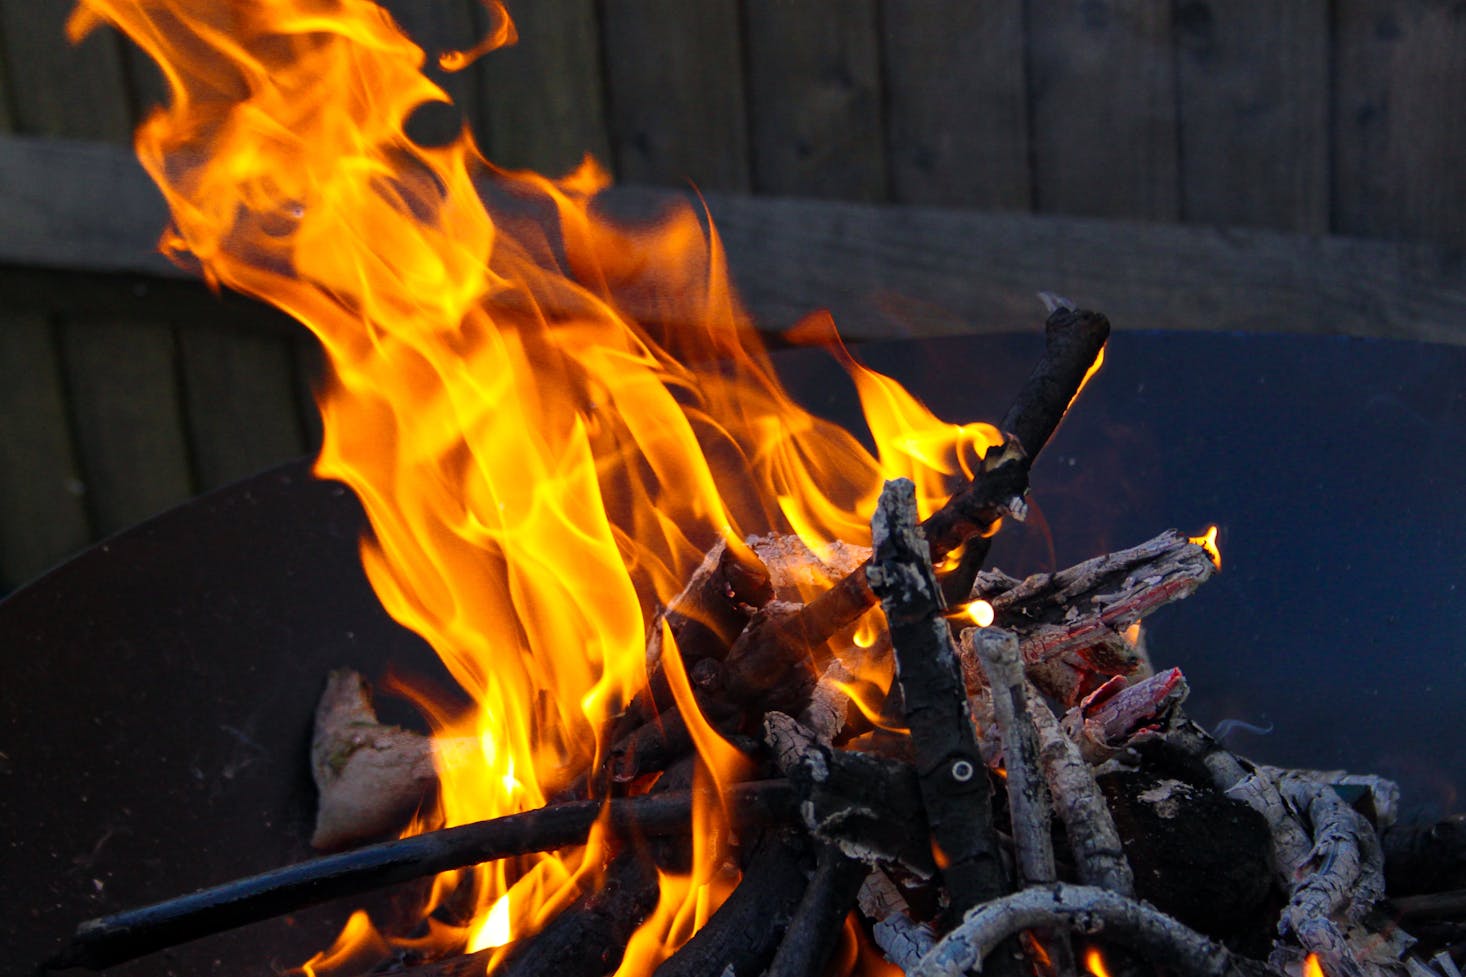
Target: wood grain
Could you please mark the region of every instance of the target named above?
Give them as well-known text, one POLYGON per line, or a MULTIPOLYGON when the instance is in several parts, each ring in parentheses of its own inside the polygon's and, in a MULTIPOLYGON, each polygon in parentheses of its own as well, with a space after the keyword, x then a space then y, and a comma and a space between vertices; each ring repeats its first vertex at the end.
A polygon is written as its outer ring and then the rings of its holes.
POLYGON ((1173 221, 1179 214, 1175 75, 1172 42, 1172 8, 1170 0, 1084 0, 1081 4, 1056 0, 1028 0, 1029 74, 1034 197, 1036 210, 1064 214, 1173 221))
POLYGON ((602 6, 602 29, 609 93, 611 135, 617 175, 624 181, 681 185, 690 180, 706 190, 746 190, 750 185, 748 137, 745 110, 739 15, 735 0, 605 0, 602 6))
POLYGON ((73 5, 51 0, 3 0, 0 4, 0 36, 5 42, 5 56, 16 132, 127 143, 132 132, 132 111, 117 33, 108 27, 96 30, 78 46, 72 46, 65 37, 64 25, 73 5))
POLYGON ((570 171, 587 152, 609 166, 610 150, 598 22, 594 0, 531 0, 508 5, 519 34, 518 44, 486 55, 473 70, 480 88, 481 119, 487 156, 496 163, 513 168, 528 168, 554 176, 570 171))
POLYGON ((1007 210, 1027 210, 1031 208, 1027 84, 1024 50, 1023 0, 989 0, 980 4, 962 0, 884 0, 881 7, 891 198, 902 203, 954 205, 1007 210))
POLYGON ((65 321, 61 327, 62 348, 74 426, 93 529, 105 535, 130 526, 188 498, 194 490, 182 423, 172 330, 153 321, 112 319, 65 321))
POLYGON ((81 494, 82 487, 67 421, 65 395, 50 323, 36 314, 11 314, 0 325, 0 593, 31 579, 88 543, 91 535, 81 494))
POLYGON ((875 0, 744 0, 754 190, 759 192, 874 201, 887 196, 875 0))
POLYGON ((204 327, 178 330, 179 349, 182 360, 185 411, 193 469, 200 489, 211 489, 300 456, 306 451, 305 433, 297 411, 292 341, 281 337, 204 327))
POLYGON ((1461 113, 1466 90, 1466 3, 1443 0, 1339 0, 1335 9, 1336 52, 1334 126, 1334 230, 1379 237, 1423 239, 1457 247, 1466 247, 1466 128, 1461 113))
POLYGON ((1181 214, 1185 220, 1324 233, 1328 228, 1329 186, 1329 82, 1328 5, 1326 0, 1253 0, 1247 3, 1188 0, 1177 8, 1177 53, 1180 119, 1181 214))

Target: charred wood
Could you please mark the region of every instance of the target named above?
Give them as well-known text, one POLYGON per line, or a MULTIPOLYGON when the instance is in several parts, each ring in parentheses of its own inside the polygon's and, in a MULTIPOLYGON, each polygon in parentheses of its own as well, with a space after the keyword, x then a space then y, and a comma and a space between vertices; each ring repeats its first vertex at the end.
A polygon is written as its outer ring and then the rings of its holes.
MULTIPOLYGON (((593 824, 604 816, 613 835, 683 833, 690 828, 694 791, 670 791, 660 794, 615 800, 574 802, 421 835, 312 860, 176 898, 82 923, 66 948, 46 965, 51 969, 78 967, 99 969, 207 935, 298 910, 325 901, 491 860, 582 844, 593 824)), ((748 826, 787 821, 795 815, 792 790, 786 781, 768 781, 734 786, 728 793, 733 820, 748 826)))
POLYGON ((915 921, 912 917, 910 907, 894 883, 884 871, 877 869, 868 875, 858 894, 858 901, 862 914, 873 922, 872 937, 889 961, 905 972, 909 972, 936 944, 935 930, 927 923, 915 921))
POLYGON ((1159 967, 1179 977, 1259 977, 1270 973, 1264 965, 1234 954, 1224 947, 1150 906, 1105 890, 1059 883, 1051 886, 1033 888, 999 898, 968 913, 959 926, 944 937, 911 973, 909 977, 957 977, 980 966, 983 959, 1003 941, 1022 931, 1040 928, 1059 928, 1090 932, 1102 931, 1106 938, 1128 947, 1159 967))
POLYGON ((1393 895, 1401 897, 1455 890, 1466 890, 1466 814, 1457 814, 1431 824, 1395 827, 1385 832, 1382 839, 1387 887, 1393 895))
POLYGON ((826 843, 819 848, 815 871, 797 907, 765 977, 819 977, 840 936, 844 920, 854 906, 862 883, 869 870, 864 863, 844 853, 839 846, 826 843))
POLYGON ((931 566, 928 548, 916 523, 914 485, 901 478, 885 485, 872 524, 875 554, 869 568, 870 583, 881 598, 888 625, 923 799, 934 845, 942 854, 940 871, 948 892, 952 920, 971 907, 999 895, 1007 889, 992 821, 992 791, 976 741, 949 627, 942 615, 945 606, 931 566))
POLYGON ((1189 694, 1189 688, 1179 668, 1173 668, 1133 683, 1120 676, 1113 678, 1068 711, 1063 718, 1062 728, 1078 746, 1085 760, 1093 765, 1103 763, 1133 743, 1137 736, 1159 734, 1170 725, 1172 716, 1189 694))
POLYGON ((808 847, 801 836, 771 829, 758 842, 737 888, 697 933, 655 971, 655 977, 701 977, 720 975, 730 968, 734 974, 759 974, 767 967, 778 946, 807 885, 808 847))

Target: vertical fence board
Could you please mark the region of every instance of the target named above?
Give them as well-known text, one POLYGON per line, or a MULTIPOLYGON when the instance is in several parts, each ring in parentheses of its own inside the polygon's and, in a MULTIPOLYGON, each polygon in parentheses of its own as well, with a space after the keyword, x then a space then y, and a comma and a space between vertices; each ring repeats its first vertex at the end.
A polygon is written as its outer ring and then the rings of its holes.
POLYGON ((1029 0, 1029 60, 1035 203, 1040 211, 1089 216, 1158 220, 1175 220, 1179 209, 1178 190, 1176 96, 1170 0, 1029 0))
POLYGON ((1031 205, 1027 95, 1022 0, 992 0, 978 4, 965 0, 882 0, 882 27, 892 195, 898 202, 1026 211, 1031 205))
POLYGON ((472 76, 473 67, 457 72, 447 72, 438 67, 438 58, 442 53, 470 48, 479 40, 481 24, 471 0, 380 0, 404 33, 425 52, 423 72, 446 92, 453 102, 452 109, 439 105, 430 105, 414 114, 408 127, 409 135, 428 145, 442 144, 452 139, 464 125, 479 117, 478 92, 472 76))
POLYGON ((293 344, 294 378, 296 407, 307 450, 313 452, 319 449, 322 439, 322 420, 316 402, 316 391, 324 375, 324 353, 320 345, 313 337, 297 339, 293 344))
POLYGON ((90 533, 66 415, 65 398, 51 326, 41 315, 12 315, 0 322, 0 593, 35 576, 89 541, 90 533))
POLYGON ((200 489, 210 489, 302 455, 305 450, 305 438, 297 411, 292 339, 273 335, 255 334, 199 326, 180 329, 178 339, 182 362, 190 448, 200 489))
POLYGON ((781 0, 745 0, 745 17, 754 191, 814 197, 874 201, 886 198, 886 179, 875 0, 806 0, 797 4, 781 0))
POLYGON ((1327 0, 1254 0, 1244 3, 1192 0, 1177 7, 1178 81, 1180 96, 1182 216, 1185 220, 1270 227, 1316 233, 1327 231, 1329 196, 1328 128, 1329 68, 1327 0))
POLYGON ((109 28, 98 28, 79 46, 71 46, 64 33, 64 25, 73 5, 59 0, 0 0, 0 38, 5 39, 5 65, 8 71, 16 130, 23 133, 127 143, 130 137, 132 116, 117 33, 109 28))
POLYGON ((739 17, 735 0, 604 0, 602 29, 608 76, 612 145, 620 178, 632 182, 679 184, 689 179, 706 190, 747 190, 750 186, 739 17))
POLYGON ((79 319, 62 324, 62 345, 80 460, 94 528, 104 534, 126 528, 188 498, 193 490, 180 408, 174 342, 170 328, 153 322, 79 319))
POLYGON ((1466 97, 1466 3, 1437 0, 1337 0, 1334 135, 1334 229, 1348 234, 1423 239, 1459 247, 1466 246, 1466 126, 1462 116, 1466 97))
POLYGON ((480 86, 484 137, 488 158, 501 165, 556 175, 570 171, 587 152, 609 167, 610 161, 598 20, 593 0, 536 0, 509 4, 519 35, 518 44, 487 54, 473 69, 480 86))

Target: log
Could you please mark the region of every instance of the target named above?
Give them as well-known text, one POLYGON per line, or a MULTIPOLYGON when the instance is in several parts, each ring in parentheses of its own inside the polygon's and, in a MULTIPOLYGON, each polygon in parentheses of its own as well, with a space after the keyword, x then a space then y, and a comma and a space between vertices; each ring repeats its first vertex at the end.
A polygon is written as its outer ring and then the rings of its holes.
POLYGON ((869 874, 858 895, 861 912, 874 923, 871 936, 889 961, 907 973, 935 946, 936 936, 930 924, 917 922, 912 919, 909 906, 894 883, 882 870, 877 869, 869 874))
MULTIPOLYGON (((604 817, 613 836, 634 832, 654 835, 686 832, 690 827, 695 791, 672 791, 635 798, 574 802, 421 835, 312 860, 137 909, 126 911, 81 923, 69 944, 45 965, 52 970, 76 967, 99 969, 190 940, 301 909, 325 901, 492 860, 581 844, 595 821, 604 817)), ((736 823, 751 826, 788 820, 795 815, 792 790, 786 781, 766 781, 733 786, 728 792, 728 806, 736 823)))
POLYGON ((1083 757, 1089 764, 1099 764, 1115 756, 1142 735, 1159 734, 1169 723, 1172 716, 1189 694, 1189 688, 1179 668, 1173 668, 1132 684, 1117 675, 1064 714, 1062 723, 1063 730, 1078 746, 1083 757))
POLYGON ((845 854, 839 846, 826 843, 819 848, 815 872, 790 921, 765 977, 819 977, 840 937, 843 922, 855 903, 861 886, 869 870, 864 863, 845 854))
POLYGON ((946 609, 930 561, 929 549, 916 523, 914 484, 902 478, 886 483, 871 524, 875 554, 867 570, 871 586, 880 597, 888 625, 922 796, 949 901, 949 916, 954 920, 971 907, 1000 895, 1007 889, 992 820, 992 791, 975 737, 949 627, 942 613, 946 609))

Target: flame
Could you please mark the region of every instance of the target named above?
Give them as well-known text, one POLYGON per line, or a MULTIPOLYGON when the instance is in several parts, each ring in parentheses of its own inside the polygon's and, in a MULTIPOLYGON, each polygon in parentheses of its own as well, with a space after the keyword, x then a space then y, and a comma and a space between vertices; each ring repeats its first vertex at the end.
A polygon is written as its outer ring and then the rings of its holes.
POLYGON ((1086 971, 1094 977, 1110 977, 1102 952, 1096 946, 1089 946, 1084 953, 1084 966, 1086 971))
POLYGON ((977 628, 985 628, 990 626, 995 618, 995 611, 991 604, 985 600, 980 598, 962 605, 950 616, 972 622, 977 628))
POLYGON ((1325 977, 1325 973, 1323 969, 1316 953, 1310 952, 1304 959, 1302 967, 1302 977, 1325 977))
MULTIPOLYGON (((536 808, 605 755, 607 722, 646 681, 646 627, 717 538, 736 543, 752 532, 796 530, 814 549, 833 540, 868 543, 867 517, 885 478, 912 477, 928 513, 1001 437, 990 426, 944 424, 894 381, 860 365, 839 346, 832 322, 817 323, 854 379, 877 450, 871 455, 854 436, 802 409, 780 386, 759 337, 733 293, 716 228, 685 202, 641 227, 604 219, 595 200, 609 178, 591 158, 562 179, 497 168, 482 158, 467 131, 446 146, 419 147, 404 132, 419 106, 449 99, 422 71, 426 55, 371 0, 81 0, 67 25, 74 41, 104 22, 118 27, 160 64, 171 98, 137 129, 137 155, 168 201, 172 218, 159 247, 212 284, 266 300, 297 318, 321 340, 330 374, 318 396, 326 434, 315 474, 347 483, 361 499, 371 527, 360 548, 364 569, 387 612, 428 640, 475 705, 467 712, 419 699, 440 740, 459 744, 439 752, 442 824, 453 825, 536 808)), ((432 926, 435 936, 483 948, 528 935, 598 880, 606 847, 599 831, 580 849, 498 862, 454 881, 477 896, 480 916, 469 928, 432 926)), ((732 884, 715 872, 721 846, 704 842, 689 876, 668 878, 644 941, 664 954, 703 922, 732 884)), ((702 722, 671 654, 673 690, 690 715, 704 776, 717 788, 742 775, 740 755, 702 722)), ((438 56, 451 69, 515 38, 508 16, 492 1, 495 27, 479 46, 438 56)), ((716 837, 723 817, 716 807, 694 813, 702 832, 716 837)), ((376 945, 354 920, 343 940, 376 945)))
POLYGON ((1203 548, 1218 571, 1222 568, 1221 556, 1217 541, 1218 529, 1217 525, 1211 525, 1205 533, 1197 537, 1190 537, 1189 541, 1203 548))

